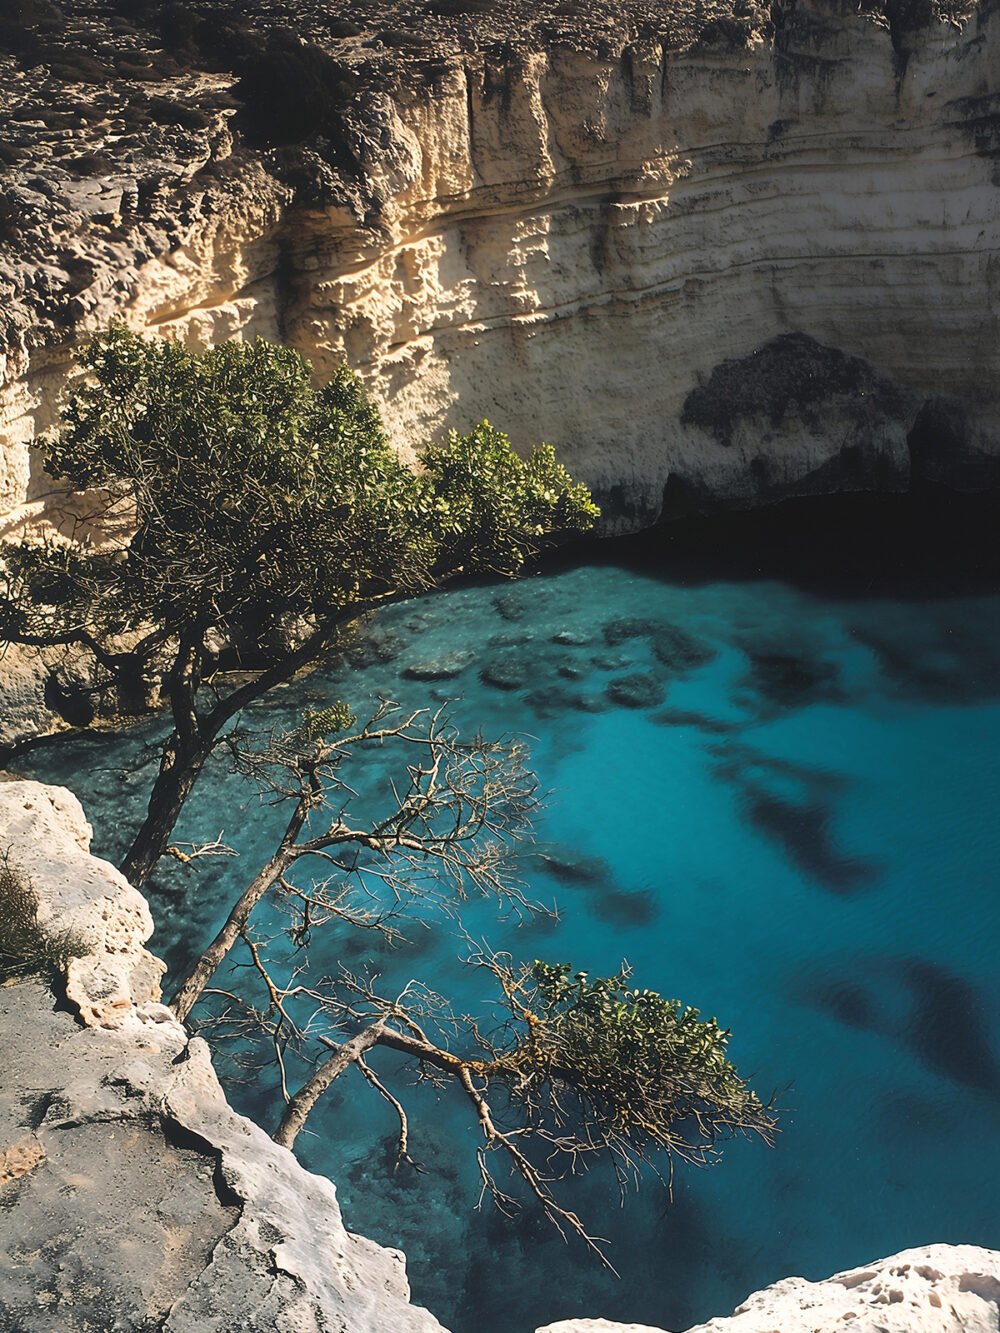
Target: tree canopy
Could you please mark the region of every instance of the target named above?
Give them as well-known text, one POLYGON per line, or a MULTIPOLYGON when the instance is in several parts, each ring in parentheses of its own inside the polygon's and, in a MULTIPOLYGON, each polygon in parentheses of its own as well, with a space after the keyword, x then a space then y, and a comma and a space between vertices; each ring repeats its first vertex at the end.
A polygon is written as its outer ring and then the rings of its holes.
POLYGON ((19 596, 5 598, 3 632, 10 638, 78 633, 100 643, 111 635, 146 629, 141 649, 209 626, 246 648, 268 648, 274 630, 296 616, 328 617, 465 572, 517 573, 548 537, 589 528, 597 512, 584 487, 574 484, 547 445, 537 448, 526 462, 517 457, 506 436, 485 423, 426 452, 419 475, 401 463, 357 377, 343 365, 329 384, 314 389, 308 364, 293 350, 261 339, 192 351, 175 342, 142 338, 118 324, 94 341, 81 358, 89 380, 71 396, 62 432, 47 444, 46 471, 80 489, 102 487, 108 494, 108 526, 127 524, 127 537, 101 553, 29 547, 13 563, 19 596))
POLYGON ((83 352, 84 381, 70 397, 61 432, 46 445, 46 471, 77 489, 95 489, 106 497, 100 543, 24 543, 5 550, 0 568, 0 640, 38 645, 73 644, 90 651, 122 711, 134 711, 160 683, 175 719, 147 819, 122 867, 138 883, 147 877, 207 756, 227 722, 250 701, 335 644, 350 622, 379 605, 464 574, 514 575, 549 542, 590 528, 598 512, 586 489, 573 481, 546 445, 519 459, 506 436, 485 422, 428 450, 417 473, 402 464, 358 378, 344 366, 325 387, 313 386, 309 364, 293 350, 260 339, 194 351, 173 342, 139 336, 116 323, 83 352), (218 673, 231 667, 249 674, 227 692, 218 673), (214 682, 208 703, 202 683, 210 673, 214 682))

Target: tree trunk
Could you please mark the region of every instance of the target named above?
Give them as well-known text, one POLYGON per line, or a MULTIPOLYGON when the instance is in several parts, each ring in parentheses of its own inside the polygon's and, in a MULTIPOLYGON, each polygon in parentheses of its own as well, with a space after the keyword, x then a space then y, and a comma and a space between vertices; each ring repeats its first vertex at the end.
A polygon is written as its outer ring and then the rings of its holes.
POLYGON ((202 770, 221 728, 221 722, 204 726, 198 717, 196 702, 200 682, 204 632, 197 625, 181 634, 175 660, 166 680, 174 722, 174 731, 165 745, 158 774, 147 808, 147 815, 121 865, 122 872, 135 887, 144 884, 164 851, 185 801, 202 770))
POLYGON ((180 984, 170 1004, 180 1021, 185 1021, 216 970, 239 938, 245 928, 251 913, 270 888, 303 852, 304 848, 295 845, 310 810, 316 802, 318 789, 314 775, 309 790, 300 796, 276 851, 239 898, 220 931, 180 984))
POLYGON ((328 1059, 322 1063, 302 1088, 289 1102, 278 1128, 273 1137, 276 1143, 290 1149, 319 1099, 331 1084, 359 1057, 378 1043, 383 1030, 383 1020, 379 1020, 335 1049, 328 1059))
POLYGON ((181 746, 176 733, 169 742, 148 804, 146 817, 120 866, 121 871, 134 886, 140 887, 145 883, 165 849, 187 798, 203 768, 212 747, 202 743, 190 748, 181 746))
POLYGON ((305 645, 252 680, 244 683, 224 698, 203 718, 198 717, 196 704, 201 681, 201 658, 204 652, 203 632, 197 625, 181 637, 176 659, 162 689, 169 697, 174 720, 174 732, 166 744, 158 777, 148 805, 147 816, 119 868, 136 887, 145 883, 165 849, 184 804, 226 724, 241 709, 292 675, 298 667, 317 658, 327 645, 332 628, 317 633, 305 645))
POLYGON ((298 851, 284 847, 273 856, 240 897, 218 934, 181 983, 169 1004, 181 1022, 185 1021, 210 980, 245 928, 251 913, 269 889, 297 857, 298 851))

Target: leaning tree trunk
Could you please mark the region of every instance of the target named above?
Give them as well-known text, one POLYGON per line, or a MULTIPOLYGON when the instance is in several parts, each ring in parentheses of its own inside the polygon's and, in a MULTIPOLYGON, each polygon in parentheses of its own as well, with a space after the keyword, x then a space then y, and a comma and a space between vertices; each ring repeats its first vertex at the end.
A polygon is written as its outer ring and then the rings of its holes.
POLYGON ((237 901, 221 930, 181 983, 171 1001, 170 1006, 180 1021, 184 1022, 217 969, 242 934, 253 910, 270 888, 299 855, 298 849, 283 847, 269 861, 237 901))
POLYGON ((319 1099, 334 1081, 353 1063, 379 1042, 383 1032, 383 1021, 381 1019, 335 1049, 328 1059, 321 1064, 303 1087, 289 1102, 278 1128, 273 1137, 276 1143, 290 1149, 319 1099))
POLYGON ((165 745, 159 771, 147 808, 147 816, 119 868, 136 887, 145 883, 164 851, 185 802, 213 748, 222 724, 221 719, 214 725, 204 726, 199 718, 196 705, 201 676, 201 660, 203 652, 203 631, 196 625, 181 634, 175 660, 165 683, 169 696, 175 729, 165 745))
POLYGON ((319 787, 313 773, 309 790, 300 796, 276 851, 251 882, 233 907, 223 927, 180 984, 170 1005, 181 1022, 185 1021, 217 969, 242 934, 253 910, 272 886, 306 849, 295 844, 309 812, 318 799, 319 787))
POLYGON ((121 871, 132 884, 138 887, 146 882, 166 848, 184 804, 203 768, 212 747, 203 743, 190 747, 182 746, 176 734, 170 741, 148 804, 146 817, 120 866, 121 871))

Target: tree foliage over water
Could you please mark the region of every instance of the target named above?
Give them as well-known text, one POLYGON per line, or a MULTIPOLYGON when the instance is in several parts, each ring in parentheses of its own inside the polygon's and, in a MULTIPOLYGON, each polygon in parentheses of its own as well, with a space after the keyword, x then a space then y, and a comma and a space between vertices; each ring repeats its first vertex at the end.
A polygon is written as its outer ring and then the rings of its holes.
MULTIPOLYGON (((603 979, 545 962, 522 965, 470 942, 470 963, 492 978, 491 1019, 461 1014, 421 982, 387 996, 371 972, 316 975, 309 948, 323 929, 373 931, 393 943, 409 907, 449 914, 470 890, 527 914, 537 911, 510 870, 513 845, 528 833, 538 795, 518 741, 462 740, 443 714, 407 713, 387 702, 361 726, 341 702, 308 713, 292 732, 249 743, 245 707, 328 650, 345 647, 359 618, 387 603, 469 573, 515 577, 549 542, 590 528, 598 510, 545 444, 523 459, 488 421, 425 450, 419 472, 402 464, 358 379, 345 367, 319 389, 298 354, 262 340, 195 351, 113 327, 84 353, 85 379, 73 394, 44 463, 51 475, 100 498, 96 543, 25 544, 5 550, 0 566, 0 639, 40 647, 70 645, 94 659, 98 688, 115 690, 121 712, 139 712, 165 696, 172 720, 145 818, 122 868, 142 884, 166 849, 178 815, 212 750, 225 742, 236 771, 257 781, 268 799, 290 810, 285 829, 268 860, 254 870, 214 940, 179 984, 173 1007, 185 1021, 204 994, 214 995, 216 1030, 263 1043, 278 1067, 285 1106, 275 1138, 290 1147, 322 1095, 348 1070, 356 1070, 399 1116, 398 1160, 411 1165, 408 1113, 373 1061, 377 1047, 407 1056, 423 1082, 456 1088, 474 1115, 482 1186, 506 1213, 517 1207, 506 1174, 565 1232, 576 1234, 608 1263, 598 1242, 562 1198, 562 1183, 597 1160, 610 1160, 624 1189, 647 1162, 709 1162, 722 1141, 741 1133, 771 1139, 775 1119, 726 1059, 727 1031, 676 1001, 632 986, 626 969, 603 979), (364 807, 347 775, 351 759, 392 745, 401 756, 382 811, 364 807), (235 948, 258 992, 221 990, 217 971, 235 948), (266 900, 285 920, 272 939, 263 933, 258 909, 266 900)), ((8 895, 32 942, 37 925, 28 899, 8 895)), ((0 897, 21 883, 0 873, 0 897)))
POLYGON ((576 1235, 611 1267, 603 1247, 563 1196, 567 1180, 601 1161, 612 1164, 622 1190, 638 1182, 643 1166, 705 1165, 716 1158, 721 1144, 740 1135, 772 1141, 776 1118, 727 1060, 728 1030, 676 1000, 633 986, 627 966, 611 977, 593 977, 566 964, 519 964, 467 938, 468 963, 490 978, 493 995, 476 1015, 461 1014, 425 983, 412 980, 398 993, 388 991, 370 964, 363 971, 329 967, 330 945, 346 930, 374 931, 399 944, 415 906, 425 921, 428 907, 451 914, 471 889, 527 915, 539 912, 514 877, 516 843, 529 834, 538 794, 517 743, 461 740, 443 713, 410 713, 387 704, 363 727, 334 707, 289 733, 247 750, 234 737, 229 744, 245 772, 255 775, 270 798, 292 805, 287 828, 273 856, 238 898, 218 935, 182 982, 172 1004, 182 1019, 208 994, 207 1027, 277 1064, 285 1104, 275 1139, 290 1148, 322 1098, 351 1069, 394 1108, 399 1124, 397 1164, 422 1169, 411 1153, 407 1089, 398 1087, 399 1069, 373 1063, 380 1048, 409 1058, 421 1083, 454 1088, 471 1111, 478 1133, 476 1152, 483 1189, 508 1215, 520 1208, 516 1183, 563 1233, 576 1235), (350 761, 375 744, 405 756, 405 785, 389 777, 382 810, 356 814, 350 761), (212 979, 232 949, 241 950, 243 983, 235 991, 212 979), (273 910, 260 922, 258 909, 268 896, 273 910), (326 720, 334 734, 319 735, 326 720))
POLYGON ((174 718, 147 818, 121 868, 142 884, 161 855, 181 807, 224 728, 247 704, 341 641, 351 621, 390 600, 472 573, 515 574, 550 541, 591 527, 597 512, 586 489, 573 481, 545 445, 522 462, 506 437, 486 423, 429 451, 418 474, 401 463, 359 381, 345 366, 322 388, 313 387, 308 364, 294 351, 261 339, 192 351, 175 342, 142 338, 115 324, 82 354, 86 379, 71 397, 61 434, 47 444, 46 470, 76 489, 95 489, 105 500, 96 526, 103 540, 90 546, 25 544, 5 552, 0 575, 0 639, 39 646, 75 645, 91 654, 104 679, 114 683, 122 711, 137 711, 160 684, 174 718), (242 671, 241 681, 228 688, 222 672, 242 671))

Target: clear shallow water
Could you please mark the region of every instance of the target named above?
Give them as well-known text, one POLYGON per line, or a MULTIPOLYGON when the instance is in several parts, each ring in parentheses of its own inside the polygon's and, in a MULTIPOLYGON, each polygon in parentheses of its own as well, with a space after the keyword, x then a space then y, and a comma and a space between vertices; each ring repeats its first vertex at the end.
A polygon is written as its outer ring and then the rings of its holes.
MULTIPOLYGON (((343 1080, 298 1143, 305 1163, 334 1176, 349 1226, 407 1251, 414 1296, 459 1333, 525 1330, 579 1313, 682 1327, 731 1310, 747 1293, 792 1272, 816 1278, 907 1246, 939 1240, 1000 1246, 995 1184, 1000 1172, 1000 988, 996 973, 1000 686, 1000 597, 978 593, 929 597, 910 581, 903 595, 801 590, 775 579, 669 578, 606 561, 500 588, 463 588, 396 608, 380 617, 373 639, 389 661, 316 675, 274 696, 260 720, 287 722, 304 707, 343 696, 360 714, 379 693, 416 705, 447 694, 467 731, 527 733, 548 803, 537 833, 556 859, 584 861, 577 875, 531 867, 531 891, 563 910, 559 926, 498 924, 492 907, 473 903, 462 915, 469 930, 522 957, 565 959, 598 974, 628 958, 639 982, 693 1003, 733 1028, 732 1057, 764 1095, 777 1088, 784 1115, 776 1148, 736 1142, 717 1169, 681 1174, 672 1206, 652 1179, 620 1209, 609 1181, 594 1177, 572 1202, 612 1244, 618 1282, 529 1214, 514 1228, 492 1212, 476 1213, 475 1129, 462 1105, 420 1087, 405 1093, 421 1175, 387 1173, 395 1126, 390 1112, 359 1080, 343 1080), (424 684, 401 678, 405 667, 460 650, 473 659, 455 680, 424 684), (684 630, 704 651, 686 666, 667 625, 684 630), (646 707, 617 702, 644 691, 646 707), (634 637, 622 620, 650 622, 634 637), (491 686, 483 670, 516 688, 491 686)), ((170 878, 157 905, 156 948, 178 967, 203 946, 282 821, 219 765, 203 778, 177 836, 194 840, 224 832, 243 856, 170 878)), ((141 743, 152 731, 108 742, 80 741, 22 756, 18 768, 77 790, 95 826, 95 849, 116 856, 140 813, 153 769, 141 743)), ((459 947, 444 928, 415 931, 415 944, 379 959, 390 981, 423 976, 470 1010, 482 1003, 481 981, 455 962, 459 947)), ((272 1078, 230 1085, 235 1103, 268 1125, 277 1120, 272 1078)), ((331 939, 324 964, 365 961, 370 939, 331 939)), ((364 797, 386 778, 367 758, 364 797)))

